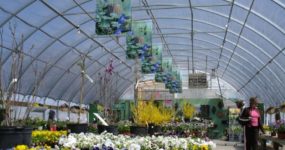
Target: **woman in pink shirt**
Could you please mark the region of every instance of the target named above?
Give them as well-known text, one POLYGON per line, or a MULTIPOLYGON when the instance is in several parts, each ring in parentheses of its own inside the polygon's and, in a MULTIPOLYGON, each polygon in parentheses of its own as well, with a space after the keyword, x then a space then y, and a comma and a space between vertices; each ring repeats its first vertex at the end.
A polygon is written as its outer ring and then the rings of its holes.
POLYGON ((251 99, 250 97, 250 107, 246 108, 243 113, 242 116, 250 118, 250 120, 245 126, 245 150, 258 150, 258 142, 259 130, 260 130, 264 133, 262 126, 261 120, 261 116, 260 112, 257 107, 257 101, 256 97, 252 97, 251 99))

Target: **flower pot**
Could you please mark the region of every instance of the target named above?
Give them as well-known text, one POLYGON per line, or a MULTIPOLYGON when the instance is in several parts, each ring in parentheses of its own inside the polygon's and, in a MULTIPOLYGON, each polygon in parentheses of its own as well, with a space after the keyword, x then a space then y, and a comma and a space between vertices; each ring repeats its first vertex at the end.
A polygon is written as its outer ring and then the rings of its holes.
POLYGON ((32 128, 26 127, 0 127, 0 149, 6 149, 14 147, 17 145, 26 145, 30 146, 31 144, 32 128))
POLYGON ((285 132, 278 132, 278 134, 277 134, 279 139, 285 139, 285 132))
POLYGON ((184 120, 187 124, 188 123, 190 122, 190 118, 184 118, 184 120))
POLYGON ((88 129, 88 124, 67 124, 67 127, 70 131, 70 133, 82 133, 80 132, 86 133, 88 129))
POLYGON ((113 125, 106 126, 102 125, 98 125, 97 128, 98 128, 98 132, 99 134, 105 131, 111 133, 115 134, 116 135, 119 133, 118 130, 117 126, 113 125))
POLYGON ((148 135, 148 131, 147 127, 134 126, 130 126, 130 130, 131 134, 143 136, 148 135))

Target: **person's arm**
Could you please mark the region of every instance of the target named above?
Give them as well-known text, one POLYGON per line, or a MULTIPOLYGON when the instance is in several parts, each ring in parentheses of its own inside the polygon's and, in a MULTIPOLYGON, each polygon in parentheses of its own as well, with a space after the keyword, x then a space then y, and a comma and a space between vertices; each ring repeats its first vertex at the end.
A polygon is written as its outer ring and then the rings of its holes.
POLYGON ((261 117, 259 117, 258 119, 259 129, 263 132, 261 133, 265 134, 263 127, 263 124, 261 122, 261 117))
POLYGON ((248 124, 250 120, 249 113, 249 109, 248 108, 244 108, 238 118, 237 118, 239 122, 242 126, 247 125, 248 125, 248 124))

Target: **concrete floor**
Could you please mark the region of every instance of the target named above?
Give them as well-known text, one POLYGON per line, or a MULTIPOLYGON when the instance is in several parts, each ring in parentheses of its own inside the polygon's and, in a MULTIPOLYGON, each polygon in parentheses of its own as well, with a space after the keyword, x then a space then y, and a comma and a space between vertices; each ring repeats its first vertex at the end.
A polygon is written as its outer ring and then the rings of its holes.
MULTIPOLYGON (((216 148, 213 149, 215 150, 244 150, 244 144, 240 142, 232 142, 220 140, 213 140, 214 143, 216 143, 216 148)), ((268 150, 273 150, 273 148, 272 143, 268 142, 266 148, 268 150)), ((281 148, 280 146, 279 150, 281 148)))
POLYGON ((213 140, 214 144, 215 142, 217 146, 216 147, 214 150, 242 150, 244 149, 244 145, 242 143, 238 142, 233 142, 218 140, 213 140))

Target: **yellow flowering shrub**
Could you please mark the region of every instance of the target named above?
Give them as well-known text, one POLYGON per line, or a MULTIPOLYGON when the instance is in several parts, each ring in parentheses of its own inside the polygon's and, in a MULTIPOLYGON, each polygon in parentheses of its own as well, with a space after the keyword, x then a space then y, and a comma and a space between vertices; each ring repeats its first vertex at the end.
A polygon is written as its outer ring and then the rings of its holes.
POLYGON ((185 102, 184 102, 182 110, 184 117, 185 118, 192 118, 193 117, 195 112, 195 108, 192 104, 185 102))
POLYGON ((67 135, 67 131, 56 131, 40 130, 34 130, 36 131, 32 131, 32 143, 36 145, 47 145, 51 146, 57 144, 59 139, 61 136, 65 136, 67 135))
POLYGON ((170 122, 174 114, 174 112, 172 109, 168 109, 163 107, 156 107, 153 101, 145 102, 147 101, 140 101, 142 100, 138 101, 136 106, 132 106, 133 117, 136 124, 140 126, 144 126, 151 123, 158 125, 165 123, 170 122))

